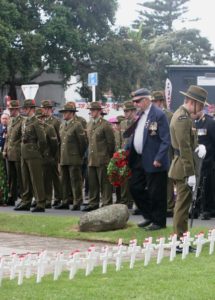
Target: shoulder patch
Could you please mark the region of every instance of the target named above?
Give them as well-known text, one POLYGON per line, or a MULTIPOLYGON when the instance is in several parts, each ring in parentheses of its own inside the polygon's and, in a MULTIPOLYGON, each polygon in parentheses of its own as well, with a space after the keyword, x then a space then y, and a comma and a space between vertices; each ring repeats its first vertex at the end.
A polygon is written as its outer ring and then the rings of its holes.
POLYGON ((184 115, 182 115, 178 117, 179 122, 181 120, 188 119, 188 116, 184 115))

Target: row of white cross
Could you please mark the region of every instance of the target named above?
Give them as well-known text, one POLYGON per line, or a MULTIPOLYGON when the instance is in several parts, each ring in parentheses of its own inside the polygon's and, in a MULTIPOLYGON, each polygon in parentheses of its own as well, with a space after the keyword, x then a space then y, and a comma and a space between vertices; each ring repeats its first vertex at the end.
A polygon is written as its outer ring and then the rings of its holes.
POLYGON ((53 271, 53 279, 57 281, 63 270, 69 270, 69 279, 73 279, 79 269, 85 269, 85 275, 88 276, 93 270, 95 266, 102 264, 102 272, 104 275, 107 271, 108 263, 113 263, 115 261, 116 271, 120 271, 123 261, 130 261, 130 269, 134 268, 134 265, 137 258, 139 259, 144 258, 144 266, 148 265, 152 257, 152 254, 157 252, 157 264, 160 264, 164 256, 164 250, 169 250, 169 260, 173 261, 176 256, 176 250, 179 246, 182 250, 182 259, 186 258, 189 252, 189 247, 192 244, 196 246, 196 251, 195 256, 199 257, 204 244, 209 243, 209 252, 210 256, 214 252, 215 238, 215 229, 213 229, 208 232, 207 238, 204 233, 200 233, 193 238, 190 236, 190 232, 186 232, 179 242, 175 234, 169 237, 167 241, 165 237, 158 238, 154 244, 152 237, 145 239, 142 246, 138 246, 136 239, 130 241, 128 246, 123 245, 122 240, 120 238, 117 246, 106 246, 100 249, 96 248, 93 244, 86 252, 81 252, 77 250, 69 255, 62 252, 58 253, 55 257, 48 255, 47 251, 43 251, 38 254, 29 253, 21 255, 14 253, 7 256, 0 256, 0 285, 1 287, 3 277, 8 277, 12 280, 13 279, 18 278, 18 285, 22 284, 24 278, 29 278, 35 274, 36 274, 36 282, 39 283, 47 272, 53 271))

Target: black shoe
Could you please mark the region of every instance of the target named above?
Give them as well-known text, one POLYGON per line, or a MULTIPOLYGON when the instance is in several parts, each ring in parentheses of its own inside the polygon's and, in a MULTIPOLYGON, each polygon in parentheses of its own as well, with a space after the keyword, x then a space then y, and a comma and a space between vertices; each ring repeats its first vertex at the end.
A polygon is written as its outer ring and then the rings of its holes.
POLYGON ((167 217, 173 217, 173 211, 167 211, 166 216, 167 217))
POLYGON ((52 208, 51 204, 46 204, 45 207, 47 209, 51 209, 52 208))
POLYGON ((146 231, 152 231, 159 230, 167 227, 165 226, 163 226, 152 223, 152 224, 145 228, 146 231))
POLYGON ((132 213, 132 215, 142 215, 141 211, 138 209, 134 209, 132 213))
POLYGON ((56 206, 55 205, 55 209, 69 209, 69 205, 67 204, 62 204, 64 203, 60 204, 56 206))
POLYGON ((25 205, 21 204, 23 205, 19 205, 14 208, 15 211, 30 211, 30 206, 29 205, 25 205))
POLYGON ((41 207, 37 207, 37 206, 30 211, 32 212, 45 212, 45 209, 41 207))
POLYGON ((32 201, 31 208, 37 207, 36 206, 37 204, 35 200, 33 203, 32 201))
POLYGON ((210 220, 211 218, 211 216, 209 212, 203 212, 201 215, 201 220, 210 220))
POLYGON ((80 205, 73 205, 71 209, 71 211, 79 211, 80 209, 80 205))
POLYGON ((94 207, 89 206, 85 206, 82 210, 84 212, 89 212, 95 210, 99 208, 99 206, 92 206, 94 207))
POLYGON ((176 254, 182 254, 183 250, 184 249, 178 246, 180 245, 176 246, 176 254))
MULTIPOLYGON (((199 211, 195 210, 197 211, 194 211, 193 215, 193 219, 198 219, 199 217, 199 211)), ((191 220, 192 215, 191 217, 191 212, 189 212, 189 217, 191 220)))
POLYGON ((53 205, 52 203, 53 208, 55 206, 57 206, 61 204, 61 201, 59 200, 54 200, 53 205))
POLYGON ((144 228, 152 223, 152 221, 148 219, 145 219, 144 221, 138 224, 138 227, 143 228, 144 228))
POLYGON ((192 246, 189 246, 189 252, 192 253, 196 253, 196 248, 192 246))
POLYGON ((15 201, 16 203, 17 199, 15 199, 12 197, 8 197, 7 201, 6 205, 7 203, 7 206, 15 206, 15 201))
MULTIPOLYGON (((176 249, 176 254, 182 254, 183 250, 184 249, 179 246, 177 246, 176 249)), ((189 253, 196 253, 196 248, 191 246, 189 246, 189 253)))

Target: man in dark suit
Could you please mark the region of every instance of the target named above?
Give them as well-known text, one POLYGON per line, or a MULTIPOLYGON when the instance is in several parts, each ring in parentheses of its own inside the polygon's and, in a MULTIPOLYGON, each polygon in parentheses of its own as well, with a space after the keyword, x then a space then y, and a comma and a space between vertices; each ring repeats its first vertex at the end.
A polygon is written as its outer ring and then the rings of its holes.
POLYGON ((133 99, 132 99, 137 108, 139 117, 135 123, 131 126, 132 130, 127 130, 123 136, 131 134, 130 147, 129 162, 132 172, 132 176, 130 180, 130 190, 136 204, 141 211, 144 218, 144 221, 137 226, 151 230, 157 230, 166 227, 166 212, 167 204, 166 200, 167 194, 167 171, 169 167, 168 151, 170 143, 169 125, 166 117, 163 111, 151 103, 151 98, 150 93, 146 88, 142 88, 132 93, 133 99))
POLYGON ((213 174, 213 169, 215 149, 215 122, 212 117, 206 114, 202 111, 196 114, 195 126, 197 130, 198 143, 205 145, 206 149, 206 155, 203 161, 201 171, 201 178, 200 185, 201 189, 198 190, 198 197, 201 203, 200 203, 201 219, 204 220, 209 220, 213 214, 215 208, 215 204, 213 192, 214 179, 213 174))

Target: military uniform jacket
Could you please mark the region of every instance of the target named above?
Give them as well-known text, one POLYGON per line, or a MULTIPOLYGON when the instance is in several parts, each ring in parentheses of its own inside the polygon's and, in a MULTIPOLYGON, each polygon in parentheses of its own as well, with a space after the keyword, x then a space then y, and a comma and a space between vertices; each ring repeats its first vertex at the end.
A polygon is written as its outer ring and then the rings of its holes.
POLYGON ((89 166, 93 166, 97 167, 105 165, 107 165, 112 157, 113 154, 115 150, 115 140, 113 130, 107 121, 103 119, 100 117, 98 121, 94 124, 93 120, 92 120, 88 123, 87 130, 88 137, 89 141, 88 164, 89 166))
POLYGON ((59 144, 60 142, 60 135, 59 133, 61 122, 59 119, 53 116, 51 116, 45 119, 45 123, 54 127, 58 140, 59 144))
POLYGON ((194 156, 193 154, 195 149, 197 145, 196 132, 193 127, 193 123, 189 113, 184 106, 180 106, 176 112, 174 113, 170 124, 170 128, 171 140, 174 151, 174 157, 171 164, 169 172, 169 177, 176 180, 182 180, 187 177, 194 175, 196 173, 195 170, 194 156))
POLYGON ((43 127, 46 137, 46 146, 43 155, 43 162, 44 164, 49 163, 54 161, 58 151, 58 141, 56 132, 53 126, 49 125, 45 123, 41 123, 42 128, 43 127))
POLYGON ((5 144, 4 147, 4 151, 7 157, 8 161, 20 161, 21 159, 21 143, 22 129, 21 131, 22 125, 23 117, 19 115, 19 116, 11 118, 11 119, 8 126, 8 131, 5 144))
POLYGON ((74 119, 81 123, 81 124, 85 131, 87 128, 87 123, 85 119, 83 117, 75 115, 74 119))
POLYGON ((41 158, 44 153, 46 145, 46 140, 45 133, 38 119, 34 116, 27 118, 23 120, 22 125, 22 132, 21 151, 21 155, 23 159, 30 159, 41 158))
POLYGON ((71 120, 66 124, 61 124, 60 131, 61 144, 60 153, 60 165, 71 165, 75 166, 82 165, 83 161, 84 154, 87 148, 88 144, 86 134, 81 123, 74 119, 75 120, 71 120))

